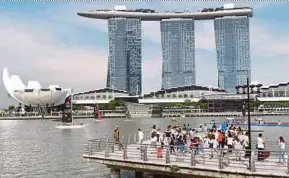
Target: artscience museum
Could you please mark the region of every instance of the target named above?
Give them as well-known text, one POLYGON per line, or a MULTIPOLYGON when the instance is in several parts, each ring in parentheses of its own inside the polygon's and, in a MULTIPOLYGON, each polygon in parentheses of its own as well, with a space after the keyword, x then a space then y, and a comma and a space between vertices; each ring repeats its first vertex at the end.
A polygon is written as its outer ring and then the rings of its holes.
POLYGON ((47 88, 43 88, 38 81, 28 81, 27 85, 24 84, 21 79, 20 76, 16 75, 11 75, 6 67, 5 69, 4 67, 3 74, 3 81, 5 88, 9 95, 11 97, 23 105, 32 106, 55 106, 63 104, 66 98, 67 97, 71 94, 71 90, 69 89, 64 89, 62 88, 58 85, 51 85, 47 88))

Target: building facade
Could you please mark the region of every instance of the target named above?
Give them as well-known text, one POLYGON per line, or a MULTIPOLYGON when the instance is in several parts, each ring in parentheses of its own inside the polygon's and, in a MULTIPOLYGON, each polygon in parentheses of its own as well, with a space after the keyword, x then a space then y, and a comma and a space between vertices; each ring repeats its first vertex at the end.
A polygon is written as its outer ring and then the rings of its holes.
POLYGON ((141 20, 139 19, 113 18, 108 19, 109 50, 108 68, 107 77, 107 87, 110 88, 127 91, 132 95, 140 94, 142 89, 141 62, 142 53, 141 48, 142 44, 141 35, 141 20))
POLYGON ((196 81, 195 70, 195 48, 194 25, 194 19, 172 19, 168 20, 161 20, 161 29, 162 51, 162 56, 163 60, 162 67, 162 89, 168 89, 168 88, 184 86, 189 85, 194 85, 196 81))
POLYGON ((217 54, 218 76, 218 87, 223 88, 230 93, 235 92, 235 86, 240 85, 246 84, 246 80, 248 75, 250 81, 251 75, 250 52, 249 20, 249 17, 224 17, 220 18, 217 18, 214 20, 215 36, 217 54))

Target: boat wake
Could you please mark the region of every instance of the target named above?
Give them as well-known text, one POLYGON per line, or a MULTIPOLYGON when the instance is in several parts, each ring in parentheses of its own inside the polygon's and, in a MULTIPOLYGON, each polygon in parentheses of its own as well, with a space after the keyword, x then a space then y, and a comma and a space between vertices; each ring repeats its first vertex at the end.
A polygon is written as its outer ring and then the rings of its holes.
POLYGON ((56 128, 61 129, 76 129, 83 128, 87 125, 58 125, 60 126, 56 126, 56 128))

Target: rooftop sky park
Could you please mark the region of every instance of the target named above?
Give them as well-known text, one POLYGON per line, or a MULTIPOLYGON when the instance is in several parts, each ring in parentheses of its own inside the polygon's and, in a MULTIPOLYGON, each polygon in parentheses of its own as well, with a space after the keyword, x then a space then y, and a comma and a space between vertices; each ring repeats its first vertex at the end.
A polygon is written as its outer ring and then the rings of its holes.
POLYGON ((182 12, 178 11, 168 12, 170 11, 162 12, 157 12, 152 9, 144 9, 126 10, 126 8, 122 6, 118 6, 114 9, 106 9, 92 10, 85 12, 79 12, 78 15, 85 17, 91 18, 102 19, 108 19, 116 17, 131 18, 138 18, 144 21, 159 21, 164 19, 183 18, 192 18, 195 20, 212 20, 216 18, 228 16, 242 16, 253 17, 253 9, 248 7, 242 7, 236 8, 230 5, 226 7, 226 4, 224 7, 215 8, 215 9, 211 8, 207 8, 203 9, 198 12, 192 12, 184 11, 182 12))

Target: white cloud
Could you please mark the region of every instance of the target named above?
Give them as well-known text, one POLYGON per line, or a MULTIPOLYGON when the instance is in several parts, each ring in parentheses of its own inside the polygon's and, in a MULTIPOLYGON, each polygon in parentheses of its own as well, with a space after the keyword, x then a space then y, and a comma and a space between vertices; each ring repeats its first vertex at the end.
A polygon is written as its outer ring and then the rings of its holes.
MULTIPOLYGON (((92 49, 81 47, 82 46, 76 47, 65 46, 65 43, 57 43, 49 33, 43 33, 35 31, 27 26, 22 24, 14 23, 12 21, 4 21, 0 19, 0 23, 6 28, 0 28, 0 65, 2 69, 5 65, 12 70, 11 72, 18 73, 23 76, 30 77, 23 80, 39 80, 45 84, 51 84, 56 83, 65 85, 67 87, 73 87, 79 90, 93 88, 100 88, 105 86, 107 63, 107 52, 103 49, 92 49), (84 87, 82 88, 76 88, 78 87, 84 87)), ((2 92, 6 97, 6 93, 1 86, 2 92)))

